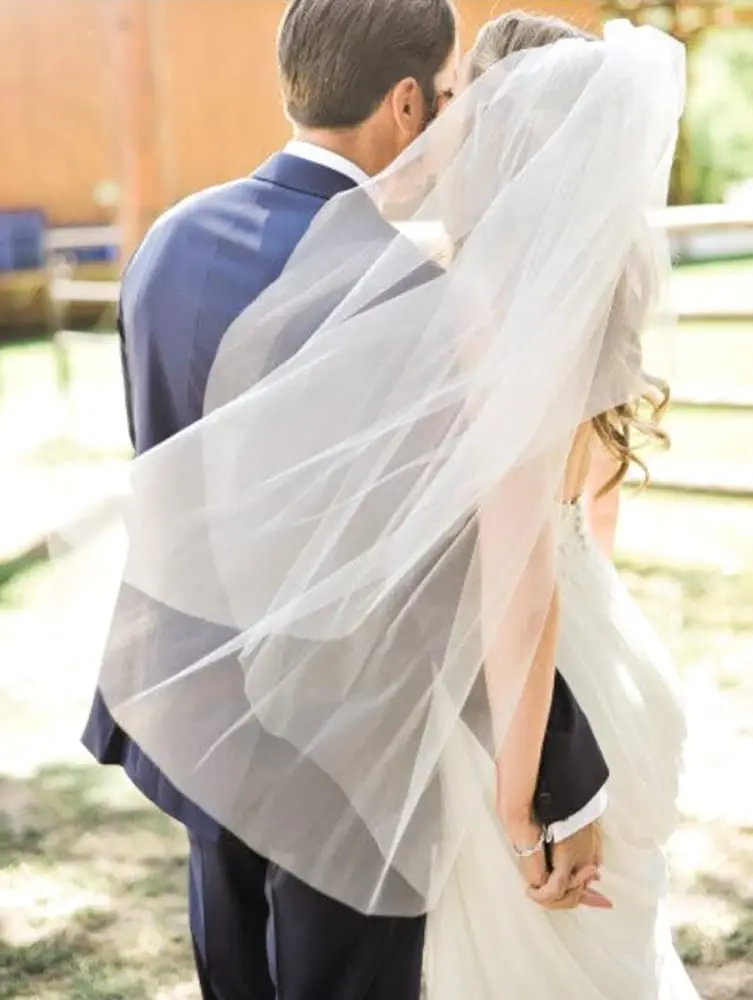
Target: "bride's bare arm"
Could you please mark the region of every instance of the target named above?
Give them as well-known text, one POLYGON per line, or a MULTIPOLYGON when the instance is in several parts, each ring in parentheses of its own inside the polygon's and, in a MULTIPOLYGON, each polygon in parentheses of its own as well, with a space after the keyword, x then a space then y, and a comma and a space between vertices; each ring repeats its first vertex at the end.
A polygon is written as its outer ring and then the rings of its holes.
POLYGON ((534 801, 540 771, 542 750, 550 718, 556 668, 556 649, 560 607, 556 576, 556 500, 559 495, 564 502, 579 496, 588 478, 593 437, 590 425, 583 425, 574 436, 565 468, 561 491, 555 488, 563 471, 545 458, 518 470, 486 498, 479 512, 486 659, 485 668, 495 734, 499 815, 514 840, 527 833, 529 839, 536 827, 534 801), (518 574, 504 607, 500 607, 494 596, 501 575, 518 574), (515 538, 521 524, 537 524, 536 538, 515 538), (517 561, 511 558, 518 544, 524 551, 518 551, 517 561))
MULTIPOLYGON (((542 846, 542 826, 535 805, 544 764, 541 756, 546 738, 551 735, 553 699, 555 695, 556 655, 560 616, 560 597, 556 579, 557 539, 556 471, 543 460, 507 477, 507 481, 486 497, 479 511, 479 524, 486 679, 495 736, 498 816, 515 848, 528 853, 518 863, 532 899, 547 908, 570 909, 580 904, 608 908, 608 900, 587 887, 598 872, 598 845, 593 826, 586 826, 552 849, 552 870, 542 846), (517 539, 515 533, 523 524, 538 525, 534 539, 517 539), (505 589, 500 582, 507 574, 513 589, 505 589), (504 607, 496 598, 505 595, 504 607)), ((588 436, 580 433, 575 437, 562 491, 566 499, 574 481, 578 486, 586 468, 581 448, 588 436)), ((574 766, 569 748, 563 743, 564 758, 556 774, 564 768, 565 785, 569 784, 568 767, 574 766)), ((580 729, 591 733, 586 718, 580 729)), ((583 717, 574 702, 571 710, 583 717)))
POLYGON ((501 818, 514 840, 531 835, 534 826, 533 803, 554 684, 556 639, 559 619, 559 599, 555 581, 555 536, 550 517, 546 517, 534 540, 516 539, 514 534, 522 522, 519 505, 542 502, 538 489, 547 491, 545 467, 539 469, 529 468, 515 473, 515 482, 508 481, 487 497, 479 512, 479 531, 484 609, 485 669, 496 747, 498 807, 501 818), (503 607, 499 582, 506 572, 519 575, 503 607), (517 570, 510 557, 518 542, 525 551, 519 553, 517 570))
POLYGON ((517 707, 497 754, 497 798, 499 815, 516 844, 525 847, 525 840, 521 841, 521 834, 529 834, 537 826, 534 814, 533 803, 541 759, 542 748, 550 711, 554 684, 556 639, 559 622, 559 595, 555 589, 517 707))

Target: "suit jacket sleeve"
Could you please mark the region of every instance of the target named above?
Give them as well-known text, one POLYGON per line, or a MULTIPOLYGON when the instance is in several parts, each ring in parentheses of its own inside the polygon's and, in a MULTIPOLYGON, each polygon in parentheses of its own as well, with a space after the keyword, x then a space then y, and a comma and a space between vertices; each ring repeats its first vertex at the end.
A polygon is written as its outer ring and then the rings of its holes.
POLYGON ((537 818, 543 825, 558 822, 573 816, 597 795, 608 779, 609 773, 607 765, 587 718, 562 675, 556 671, 552 705, 545 735, 534 805, 537 818))

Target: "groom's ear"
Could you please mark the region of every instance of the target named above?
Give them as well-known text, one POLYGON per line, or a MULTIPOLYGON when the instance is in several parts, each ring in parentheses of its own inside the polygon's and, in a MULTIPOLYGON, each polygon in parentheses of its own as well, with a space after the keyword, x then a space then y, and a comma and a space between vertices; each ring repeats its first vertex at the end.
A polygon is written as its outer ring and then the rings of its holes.
POLYGON ((387 97, 390 107, 392 116, 399 130, 408 140, 412 140, 421 132, 427 113, 426 103, 421 87, 415 78, 407 78, 398 82, 392 89, 387 97))

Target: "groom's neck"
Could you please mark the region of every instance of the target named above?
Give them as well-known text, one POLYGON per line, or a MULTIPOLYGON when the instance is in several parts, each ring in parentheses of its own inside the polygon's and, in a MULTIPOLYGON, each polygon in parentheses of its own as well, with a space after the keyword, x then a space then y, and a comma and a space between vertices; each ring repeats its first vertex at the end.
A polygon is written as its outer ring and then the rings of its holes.
POLYGON ((385 155, 375 131, 363 126, 350 129, 329 129, 295 128, 295 138, 329 150, 349 160, 370 176, 376 175, 387 166, 391 158, 385 155))

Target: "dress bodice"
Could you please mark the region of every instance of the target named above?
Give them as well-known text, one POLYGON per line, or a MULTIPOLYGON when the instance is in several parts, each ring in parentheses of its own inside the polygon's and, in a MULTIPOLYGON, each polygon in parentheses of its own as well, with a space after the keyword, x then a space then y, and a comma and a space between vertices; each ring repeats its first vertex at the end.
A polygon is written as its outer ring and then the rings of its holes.
POLYGON ((560 507, 560 538, 576 537, 582 540, 586 540, 588 533, 586 521, 585 500, 582 496, 570 502, 562 503, 560 507))

